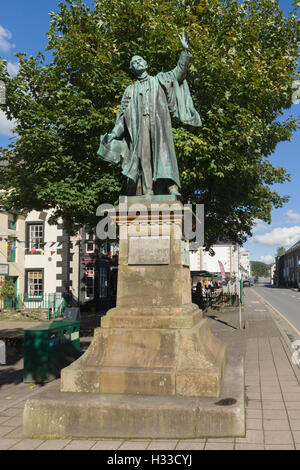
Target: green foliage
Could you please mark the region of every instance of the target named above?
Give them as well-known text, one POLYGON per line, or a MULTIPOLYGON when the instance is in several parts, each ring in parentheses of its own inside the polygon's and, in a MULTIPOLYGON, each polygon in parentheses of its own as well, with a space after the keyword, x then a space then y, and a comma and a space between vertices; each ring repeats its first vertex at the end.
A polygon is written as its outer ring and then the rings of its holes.
POLYGON ((104 162, 97 155, 100 135, 112 129, 124 89, 133 79, 128 68, 131 55, 140 54, 147 60, 151 74, 169 70, 176 65, 180 50, 178 35, 183 27, 190 33, 193 58, 188 79, 195 106, 202 118, 203 128, 193 128, 174 122, 173 132, 182 185, 182 199, 205 204, 205 230, 207 247, 220 238, 242 243, 249 234, 255 218, 270 222, 272 208, 280 207, 287 200, 269 187, 274 183, 282 183, 289 178, 284 169, 272 166, 268 159, 280 141, 290 140, 297 123, 292 118, 282 123, 278 118, 292 104, 292 83, 297 67, 297 26, 295 14, 286 19, 275 0, 246 0, 241 4, 236 0, 98 0, 91 10, 81 1, 67 0, 59 5, 59 13, 51 13, 47 50, 51 51, 53 59, 49 64, 41 53, 36 57, 19 54, 20 70, 14 78, 8 76, 6 61, 0 61, 0 79, 6 80, 7 102, 2 107, 9 118, 16 119, 17 142, 7 149, 3 149, 3 157, 9 165, 0 167, 1 204, 17 209, 56 209, 55 218, 62 216, 71 231, 75 223, 96 225, 95 211, 99 203, 115 203, 125 191, 126 182, 118 166, 104 162))
POLYGON ((286 251, 284 247, 282 246, 278 248, 276 254, 276 256, 282 256, 285 252, 286 251))
POLYGON ((6 297, 13 297, 15 292, 15 288, 14 284, 12 280, 5 280, 1 286, 0 291, 0 296, 1 298, 6 297))
POLYGON ((250 262, 251 266, 251 272, 253 277, 257 277, 266 276, 269 274, 269 265, 266 264, 262 262, 256 261, 252 261, 250 262))

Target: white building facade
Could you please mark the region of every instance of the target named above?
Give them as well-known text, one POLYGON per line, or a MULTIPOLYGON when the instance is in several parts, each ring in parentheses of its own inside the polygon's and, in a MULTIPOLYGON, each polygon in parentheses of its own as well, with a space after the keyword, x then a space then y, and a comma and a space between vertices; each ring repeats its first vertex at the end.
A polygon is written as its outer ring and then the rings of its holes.
POLYGON ((201 246, 197 251, 190 252, 190 271, 207 271, 211 273, 218 273, 220 276, 222 273, 222 267, 224 267, 224 270, 227 277, 238 277, 238 262, 239 248, 231 243, 229 241, 228 243, 224 242, 225 243, 219 243, 212 246, 212 249, 215 253, 212 255, 201 246))
POLYGON ((65 254, 62 250, 62 243, 63 229, 61 224, 55 225, 51 225, 47 222, 52 213, 51 211, 44 211, 40 212, 34 210, 27 214, 25 225, 25 252, 24 281, 25 279, 24 292, 29 296, 38 296, 44 293, 54 293, 62 291, 62 261, 65 254))
POLYGON ((24 248, 23 250, 21 240, 24 240, 25 234, 25 215, 17 212, 8 212, 3 209, 0 213, 0 285, 7 279, 12 280, 15 287, 15 294, 22 294, 24 291, 24 277, 25 255, 24 248))

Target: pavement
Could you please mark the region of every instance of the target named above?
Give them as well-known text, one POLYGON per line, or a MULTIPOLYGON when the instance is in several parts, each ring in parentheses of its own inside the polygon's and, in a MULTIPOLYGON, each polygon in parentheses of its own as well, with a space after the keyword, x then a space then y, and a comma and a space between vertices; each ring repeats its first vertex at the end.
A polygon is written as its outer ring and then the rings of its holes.
MULTIPOLYGON (((292 363, 292 357, 295 352, 291 343, 300 338, 285 320, 277 314, 268 303, 251 288, 245 288, 244 303, 242 314, 244 329, 239 329, 238 310, 219 312, 212 311, 207 314, 212 332, 227 344, 229 354, 244 356, 245 360, 246 424, 246 436, 242 438, 210 438, 182 440, 178 439, 161 440, 155 439, 105 439, 101 438, 83 439, 60 439, 42 440, 25 438, 22 434, 22 417, 24 405, 27 399, 38 394, 42 391, 56 386, 58 379, 43 386, 23 383, 23 359, 17 346, 10 342, 7 349, 8 355, 7 365, 0 365, 0 450, 163 450, 300 450, 300 366, 292 363)), ((3 330, 21 330, 28 327, 28 323, 0 322, 0 337, 3 330)), ((81 338, 83 349, 87 347, 93 337, 89 335, 81 338)))

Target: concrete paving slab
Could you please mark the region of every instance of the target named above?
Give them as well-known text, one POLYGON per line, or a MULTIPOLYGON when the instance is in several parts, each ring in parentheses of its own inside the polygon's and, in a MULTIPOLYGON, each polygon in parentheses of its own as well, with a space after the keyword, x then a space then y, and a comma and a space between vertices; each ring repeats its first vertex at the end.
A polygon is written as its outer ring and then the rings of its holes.
POLYGON ((175 449, 178 442, 178 440, 174 440, 168 441, 167 440, 161 441, 153 440, 153 442, 152 440, 147 448, 147 450, 173 450, 175 449))
POLYGON ((10 450, 34 450, 38 448, 44 441, 36 439, 23 439, 19 441, 10 448, 10 450))
POLYGON ((299 410, 300 412, 300 400, 299 402, 291 401, 286 401, 285 403, 287 410, 299 410))
POLYGON ((238 438, 236 439, 236 443, 247 444, 261 444, 263 441, 263 431, 259 430, 251 430, 247 429, 247 432, 245 438, 238 438))
POLYGON ((7 426, 15 427, 17 426, 21 426, 23 421, 23 420, 22 416, 18 416, 10 418, 5 422, 6 427, 7 426))
POLYGON ((297 420, 290 419, 290 426, 293 431, 300 431, 300 421, 299 419, 297 420))
POLYGON ((296 444, 300 444, 300 431, 293 431, 292 433, 294 440, 296 444))
POLYGON ((237 443, 235 446, 235 450, 255 450, 253 451, 260 450, 264 450, 264 446, 259 444, 245 444, 237 443))
POLYGON ((176 449, 177 450, 203 450, 205 445, 206 440, 190 440, 192 441, 186 440, 182 440, 178 442, 176 449))
POLYGON ((265 450, 295 450, 295 449, 294 445, 274 445, 266 444, 265 446, 265 450))
POLYGON ((63 450, 89 450, 95 445, 97 441, 93 440, 72 440, 70 443, 65 446, 63 450))
POLYGON ((269 410, 264 409, 263 412, 263 419, 265 419, 270 420, 268 419, 275 420, 283 420, 287 419, 288 416, 286 410, 269 410))
POLYGON ((207 443, 205 446, 204 450, 233 450, 234 448, 234 444, 226 443, 207 443))
POLYGON ((119 449, 124 440, 119 440, 116 439, 112 440, 101 440, 97 441, 95 445, 93 446, 91 450, 115 450, 119 449))
POLYGON ((38 447, 38 450, 61 450, 65 448, 70 441, 69 439, 55 439, 51 440, 45 441, 38 447))
POLYGON ((249 409, 248 407, 247 412, 247 423, 249 423, 249 420, 252 419, 262 419, 262 410, 260 409, 249 409))
POLYGON ((248 400, 247 407, 247 409, 256 409, 261 410, 262 408, 262 404, 260 400, 248 400))
POLYGON ((247 421, 247 429, 252 430, 262 430, 262 419, 258 419, 248 418, 247 421))
POLYGON ((263 423, 264 430, 276 431, 283 430, 290 430, 290 425, 287 419, 283 420, 277 419, 265 419, 264 418, 263 423))
POLYGON ((287 444, 293 444, 293 437, 291 432, 286 430, 265 430, 264 432, 265 444, 274 444, 278 445, 287 444))
POLYGON ((0 438, 0 450, 10 450, 14 445, 15 444, 19 442, 19 440, 17 439, 10 439, 0 438))
POLYGON ((128 441, 124 441, 119 448, 119 450, 123 451, 128 450, 133 450, 135 451, 140 450, 144 450, 148 449, 148 447, 151 441, 149 440, 145 441, 137 440, 132 440, 128 441))
POLYGON ((9 426, 4 425, 0 427, 0 438, 6 436, 11 433, 13 428, 10 426, 9 426))
POLYGON ((266 400, 262 401, 262 406, 263 410, 285 410, 285 405, 283 401, 273 401, 266 400))

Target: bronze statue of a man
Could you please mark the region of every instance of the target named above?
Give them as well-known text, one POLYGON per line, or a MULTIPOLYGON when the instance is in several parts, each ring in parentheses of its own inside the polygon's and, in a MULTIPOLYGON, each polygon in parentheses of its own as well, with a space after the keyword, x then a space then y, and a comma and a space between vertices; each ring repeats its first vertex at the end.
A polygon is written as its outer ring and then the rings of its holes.
POLYGON ((176 67, 172 70, 165 73, 161 72, 154 76, 147 75, 147 63, 141 56, 133 56, 130 63, 130 68, 137 77, 137 81, 125 89, 119 112, 112 133, 101 136, 98 155, 105 160, 117 163, 122 161, 122 172, 128 179, 128 193, 135 191, 141 175, 142 180, 142 192, 147 195, 168 193, 170 194, 179 195, 180 181, 172 133, 171 116, 177 118, 183 123, 201 127, 201 119, 194 107, 193 103, 185 76, 192 56, 188 50, 188 39, 184 32, 179 36, 182 46, 182 51, 176 67))

